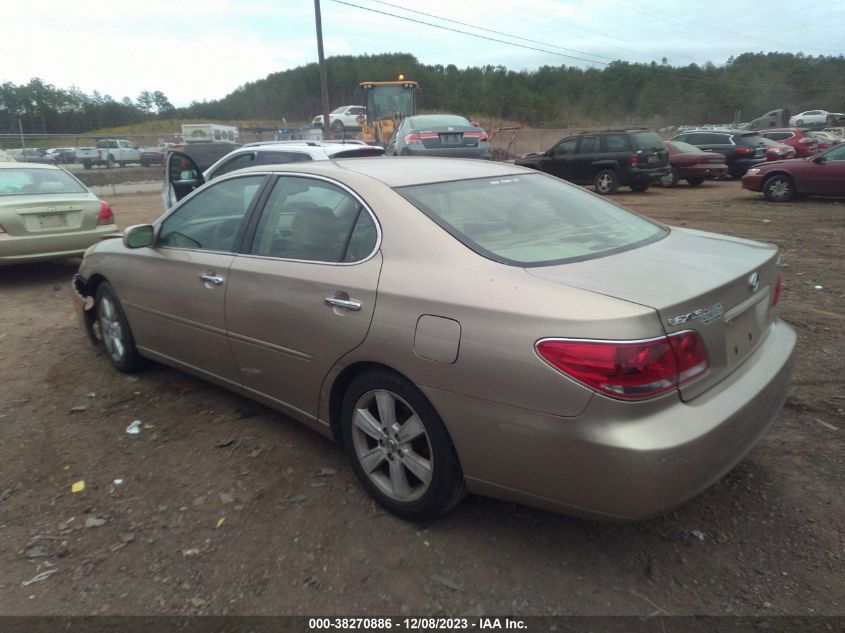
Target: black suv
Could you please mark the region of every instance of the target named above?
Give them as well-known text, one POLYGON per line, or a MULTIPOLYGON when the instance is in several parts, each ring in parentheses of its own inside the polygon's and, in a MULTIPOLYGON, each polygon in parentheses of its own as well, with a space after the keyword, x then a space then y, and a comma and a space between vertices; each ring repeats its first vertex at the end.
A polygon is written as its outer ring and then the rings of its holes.
POLYGON ((583 133, 562 139, 550 149, 541 154, 530 154, 516 160, 516 164, 545 172, 576 184, 593 184, 597 193, 604 195, 613 194, 620 185, 629 187, 636 192, 643 192, 669 172, 667 148, 661 138, 653 131, 643 128, 622 130, 607 130, 583 133))
POLYGON ((717 130, 698 130, 686 131, 676 135, 668 140, 686 142, 706 151, 712 151, 720 153, 725 156, 729 174, 735 178, 740 178, 752 165, 767 161, 767 150, 780 144, 765 138, 755 131, 727 130, 717 130))

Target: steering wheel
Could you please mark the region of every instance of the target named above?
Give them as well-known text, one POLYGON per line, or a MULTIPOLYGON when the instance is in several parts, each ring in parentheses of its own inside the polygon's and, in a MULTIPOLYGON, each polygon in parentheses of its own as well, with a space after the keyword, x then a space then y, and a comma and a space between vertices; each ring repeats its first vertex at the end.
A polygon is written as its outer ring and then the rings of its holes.
POLYGON ((232 246, 240 224, 240 219, 230 219, 218 223, 214 228, 211 235, 211 247, 213 250, 230 251, 232 246))

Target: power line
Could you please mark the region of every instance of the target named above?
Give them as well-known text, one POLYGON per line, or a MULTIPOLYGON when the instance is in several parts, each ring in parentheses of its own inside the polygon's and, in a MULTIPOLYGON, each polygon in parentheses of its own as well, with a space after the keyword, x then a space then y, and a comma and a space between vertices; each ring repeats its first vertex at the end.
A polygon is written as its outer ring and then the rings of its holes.
MULTIPOLYGON (((614 62, 614 58, 606 56, 561 46, 545 42, 530 39, 495 30, 477 26, 456 20, 435 15, 404 7, 380 0, 367 0, 367 1, 412 13, 463 26, 482 31, 504 36, 514 39, 555 48, 594 57, 600 57, 614 62)), ((598 61, 594 63, 602 63, 598 61)))
POLYGON ((331 0, 335 3, 400 19, 435 28, 512 46, 536 51, 593 64, 599 64, 605 66, 609 66, 609 62, 603 62, 570 55, 537 47, 520 44, 448 27, 446 26, 434 24, 406 16, 399 15, 376 9, 369 7, 365 7, 341 0, 331 0))
MULTIPOLYGON (((504 40, 441 25, 435 24, 407 16, 399 15, 370 7, 358 5, 344 0, 330 0, 333 2, 350 7, 383 15, 447 31, 520 48, 526 49, 603 66, 610 67, 612 63, 592 60, 534 46, 504 40)), ((662 69, 667 74, 680 80, 712 84, 720 86, 735 86, 747 88, 748 83, 731 80, 701 77, 694 77, 676 70, 662 69)), ((785 89, 797 92, 818 92, 839 91, 841 88, 802 88, 789 87, 785 89)), ((505 36, 541 45, 548 46, 544 43, 503 33, 505 36)), ((455 22, 451 20, 430 14, 423 14, 436 19, 455 22)), ((471 28, 480 29, 482 28, 464 23, 459 23, 471 28)), ((389 3, 378 0, 369 0, 383 4, 388 5, 389 3)), ((421 14, 423 12, 413 11, 421 14)))

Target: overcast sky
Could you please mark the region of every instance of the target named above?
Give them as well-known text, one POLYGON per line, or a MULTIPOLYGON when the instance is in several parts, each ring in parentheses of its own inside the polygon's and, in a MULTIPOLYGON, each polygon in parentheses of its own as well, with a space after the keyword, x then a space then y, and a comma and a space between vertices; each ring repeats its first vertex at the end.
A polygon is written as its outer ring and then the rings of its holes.
MULTIPOLYGON (((667 57, 671 65, 722 63, 730 56, 749 51, 803 52, 812 55, 842 55, 845 51, 845 1, 797 2, 786 0, 534 0, 492 0, 473 2, 450 0, 343 0, 321 0, 326 55, 396 52, 413 53, 422 63, 464 66, 501 65, 518 70, 558 64, 601 67, 615 58, 642 63, 667 57), (543 50, 532 50, 436 28, 359 8, 366 8, 543 50)), ((2 10, 4 54, 0 63, 0 80, 21 84, 36 76, 60 88, 75 86, 89 94, 95 90, 119 100, 128 95, 133 101, 141 90, 162 90, 176 106, 223 97, 240 85, 317 59, 313 0, 5 0, 2 10)))

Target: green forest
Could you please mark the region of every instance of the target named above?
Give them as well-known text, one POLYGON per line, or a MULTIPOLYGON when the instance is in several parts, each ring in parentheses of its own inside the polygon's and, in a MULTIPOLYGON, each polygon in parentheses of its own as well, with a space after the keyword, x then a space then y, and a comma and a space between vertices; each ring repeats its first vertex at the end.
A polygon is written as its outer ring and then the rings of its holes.
MULTIPOLYGON (((795 112, 816 108, 840 112, 845 110, 845 58, 785 53, 744 53, 723 64, 672 66, 665 61, 644 64, 616 61, 600 69, 565 66, 545 66, 533 71, 513 71, 501 66, 467 67, 421 64, 412 54, 388 54, 332 57, 327 59, 328 87, 331 107, 359 103, 358 82, 394 79, 400 73, 421 83, 421 109, 451 112, 530 125, 550 127, 645 123, 650 125, 731 121, 739 109, 745 122, 771 109, 786 107, 795 112)), ((220 100, 192 102, 188 107, 174 108, 163 93, 144 91, 135 99, 83 94, 77 89, 61 89, 34 79, 22 86, 6 82, 0 86, 0 132, 17 132, 19 123, 25 133, 80 132, 159 118, 202 119, 220 121, 250 119, 308 121, 321 110, 318 65, 314 63, 273 74, 245 84, 220 100)))

